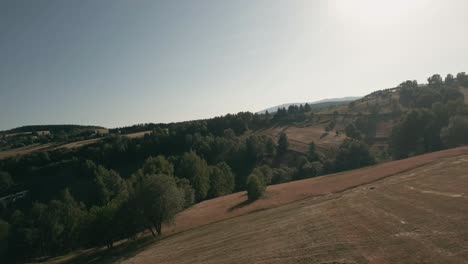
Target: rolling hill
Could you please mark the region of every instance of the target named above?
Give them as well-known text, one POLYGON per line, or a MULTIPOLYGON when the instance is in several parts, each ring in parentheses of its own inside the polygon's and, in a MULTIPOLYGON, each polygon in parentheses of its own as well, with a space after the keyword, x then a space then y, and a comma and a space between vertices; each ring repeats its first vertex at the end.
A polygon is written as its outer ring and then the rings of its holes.
POLYGON ((236 193, 201 203, 179 214, 169 236, 162 240, 102 257, 100 250, 83 253, 78 259, 72 257, 54 259, 50 263, 210 263, 466 263, 468 259, 468 245, 466 241, 468 234, 468 212, 466 191, 468 180, 466 173, 468 166, 468 146, 428 154, 347 172, 277 185, 269 186, 265 197, 253 203, 247 203, 245 192, 236 193))
POLYGON ((279 105, 272 107, 256 112, 257 113, 262 114, 268 111, 270 113, 274 113, 280 108, 287 108, 292 105, 296 106, 308 104, 311 106, 312 110, 319 110, 325 108, 341 105, 345 104, 350 102, 362 98, 360 97, 353 97, 349 96, 351 97, 336 98, 319 100, 319 101, 310 102, 296 103, 288 103, 279 105))

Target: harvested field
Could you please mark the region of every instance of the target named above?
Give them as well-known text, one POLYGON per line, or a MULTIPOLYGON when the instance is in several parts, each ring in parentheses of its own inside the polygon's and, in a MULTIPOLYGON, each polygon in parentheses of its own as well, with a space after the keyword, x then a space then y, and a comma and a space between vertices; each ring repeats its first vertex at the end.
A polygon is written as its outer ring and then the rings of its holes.
POLYGON ((101 140, 103 139, 101 138, 93 138, 95 139, 91 139, 74 142, 58 146, 56 149, 63 148, 75 148, 87 145, 92 144, 101 140))
MULTIPOLYGON (((59 146, 59 147, 56 148, 74 148, 84 146, 90 144, 95 143, 103 139, 104 138, 96 138, 92 139, 74 142, 59 146)), ((122 135, 122 136, 130 138, 136 138, 145 137, 143 136, 152 132, 150 131, 142 131, 144 132, 139 132, 122 135)))
POLYGON ((301 127, 292 126, 286 127, 278 127, 261 131, 260 133, 266 135, 277 138, 281 132, 286 133, 289 141, 289 149, 302 153, 307 153, 310 142, 314 142, 318 148, 326 149, 338 147, 344 140, 346 136, 342 134, 337 135, 335 130, 328 132, 325 131, 326 122, 325 124, 317 124, 301 127))
POLYGON ((195 206, 179 215, 176 228, 172 230, 179 233, 158 241, 134 256, 121 259, 121 263, 352 263, 468 263, 468 208, 467 203, 468 173, 468 146, 429 154, 353 171, 268 187, 268 196, 252 204, 247 203, 243 192, 204 202, 195 206))
POLYGON ((147 134, 149 134, 153 131, 142 131, 144 132, 139 132, 128 134, 123 135, 121 136, 125 136, 129 138, 138 138, 143 137, 147 134))
POLYGON ((19 155, 23 155, 31 153, 36 151, 48 149, 54 145, 51 143, 48 144, 36 144, 24 147, 9 150, 3 151, 0 152, 0 159, 3 159, 16 156, 19 155))

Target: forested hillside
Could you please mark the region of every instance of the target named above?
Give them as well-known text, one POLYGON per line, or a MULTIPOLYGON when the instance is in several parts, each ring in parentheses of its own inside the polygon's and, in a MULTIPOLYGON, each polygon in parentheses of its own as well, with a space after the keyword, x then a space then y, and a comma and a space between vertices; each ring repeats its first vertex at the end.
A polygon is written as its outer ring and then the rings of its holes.
POLYGON ((468 110, 466 100, 468 77, 464 72, 456 76, 448 75, 444 80, 438 75, 431 76, 426 84, 420 85, 414 81, 403 82, 396 88, 378 91, 348 104, 314 111, 309 104, 278 109, 276 113, 255 114, 246 112, 203 120, 166 124, 146 124, 110 130, 114 134, 92 144, 73 149, 61 148, 0 160, 0 258, 20 261, 61 254, 80 248, 99 246, 112 247, 115 241, 126 238, 134 238, 139 232, 147 230, 154 235, 164 233, 164 225, 171 223, 177 213, 195 203, 246 189, 251 202, 262 196, 266 186, 370 165, 390 159, 396 159, 461 145, 468 144, 468 110), (304 151, 296 151, 291 136, 296 136, 291 131, 306 139, 304 151), (153 131, 140 138, 129 138, 118 135, 149 130, 153 131), (321 130, 317 142, 307 139, 311 127, 321 130), (336 137, 336 145, 321 145, 318 141, 324 137, 336 137), (379 137, 382 128, 387 129, 388 137, 379 137), (296 130, 287 129, 294 126, 296 130))

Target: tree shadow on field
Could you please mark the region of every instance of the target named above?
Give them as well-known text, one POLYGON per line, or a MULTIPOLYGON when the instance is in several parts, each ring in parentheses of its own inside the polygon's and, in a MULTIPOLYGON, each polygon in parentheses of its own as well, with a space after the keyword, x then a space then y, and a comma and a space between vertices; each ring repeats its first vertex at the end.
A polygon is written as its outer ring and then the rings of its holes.
POLYGON ((94 249, 90 251, 81 253, 66 260, 62 261, 58 261, 58 263, 63 264, 103 264, 101 263, 108 264, 113 263, 118 260, 122 260, 130 258, 136 255, 147 248, 147 247, 160 239, 149 236, 146 236, 136 240, 124 242, 109 249, 104 248, 94 249))
POLYGON ((238 204, 233 206, 228 209, 228 212, 232 212, 233 211, 249 205, 253 203, 254 202, 256 201, 254 200, 250 200, 248 199, 244 201, 239 203, 238 204))

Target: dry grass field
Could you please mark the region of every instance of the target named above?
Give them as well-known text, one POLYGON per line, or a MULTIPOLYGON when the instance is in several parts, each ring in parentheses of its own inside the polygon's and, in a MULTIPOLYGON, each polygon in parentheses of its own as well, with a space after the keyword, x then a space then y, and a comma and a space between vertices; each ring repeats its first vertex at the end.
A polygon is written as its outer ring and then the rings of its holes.
POLYGON ((249 204, 244 191, 200 203, 178 215, 175 226, 165 227, 163 238, 156 240, 140 240, 139 245, 123 243, 123 248, 108 252, 100 250, 97 254, 93 251, 57 259, 48 263, 121 263, 125 264, 156 263, 468 263, 468 148, 462 147, 428 154, 347 172, 277 185, 269 186, 266 197, 249 204))
POLYGON ((260 131, 260 134, 266 135, 271 137, 276 140, 281 132, 283 132, 287 135, 289 142, 289 148, 294 151, 302 153, 306 153, 311 142, 315 143, 317 147, 322 149, 337 148, 347 137, 343 134, 336 135, 336 129, 328 132, 325 131, 326 123, 315 123, 317 124, 308 125, 299 127, 299 126, 276 127, 260 131))
POLYGON ((422 156, 401 161, 401 167, 395 162, 345 173, 269 187, 267 197, 252 204, 237 208, 222 205, 243 200, 243 194, 236 194, 205 202, 181 214, 178 219, 179 231, 189 227, 189 218, 193 219, 192 225, 200 227, 176 234, 156 242, 137 254, 127 258, 123 257, 117 262, 124 263, 320 263, 468 263, 468 192, 468 148, 462 148, 422 156), (208 206, 213 213, 223 211, 232 217, 238 209, 245 215, 221 221, 204 215, 208 206), (203 226, 198 216, 204 218, 206 222, 217 222, 203 226), (187 218, 185 224, 181 218, 187 218), (391 173, 400 170, 396 175, 391 173))
MULTIPOLYGON (((58 145, 55 143, 40 144, 36 144, 20 148, 4 151, 0 151, 0 159, 3 159, 19 155, 23 155, 31 153, 38 151, 42 151, 46 150, 64 148, 75 148, 95 143, 103 139, 104 138, 94 138, 92 139, 78 141, 60 145, 58 145)), ((122 135, 129 138, 136 138, 145 137, 143 136, 152 132, 150 131, 142 131, 144 132, 139 132, 128 134, 122 135)))
POLYGON ((468 187, 468 155, 455 158, 443 159, 430 165, 412 170, 343 192, 310 198, 272 209, 255 212, 250 214, 205 226, 175 235, 157 242, 132 258, 124 259, 120 263, 273 263, 468 263, 468 208, 466 191, 468 187))
POLYGON ((0 159, 3 159, 16 156, 19 155, 23 155, 37 151, 44 150, 49 148, 53 146, 53 145, 54 144, 51 143, 47 144, 36 144, 24 147, 8 150, 4 151, 0 151, 0 159))

